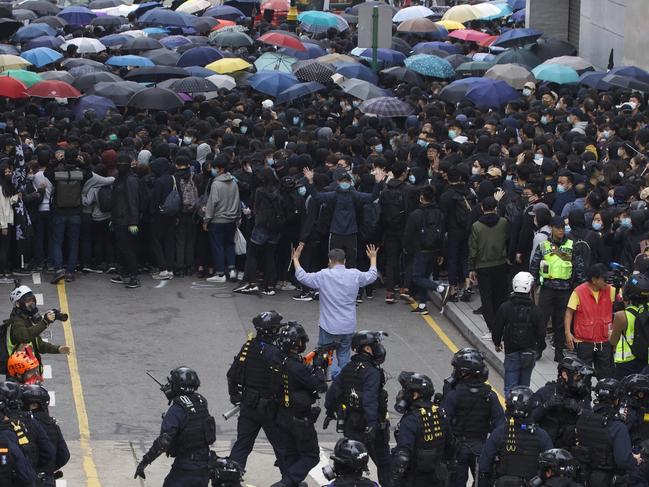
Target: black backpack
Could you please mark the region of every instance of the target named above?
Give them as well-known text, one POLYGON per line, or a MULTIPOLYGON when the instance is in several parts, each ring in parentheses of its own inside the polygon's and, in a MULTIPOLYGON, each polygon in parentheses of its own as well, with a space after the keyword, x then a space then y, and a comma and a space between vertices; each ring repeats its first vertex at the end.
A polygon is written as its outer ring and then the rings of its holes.
POLYGON ((401 188, 392 188, 388 187, 382 191, 380 200, 381 206, 381 212, 382 222, 392 228, 402 226, 405 224, 406 211, 406 202, 404 193, 401 188))
POLYGON ((269 213, 269 217, 266 223, 266 228, 270 231, 274 233, 281 232, 284 226, 286 219, 285 211, 281 196, 277 192, 273 195, 269 196, 271 205, 271 210, 269 213))
POLYGON ((535 341, 535 336, 533 324, 531 319, 532 303, 527 304, 518 303, 514 305, 514 312, 512 317, 504 332, 509 337, 508 342, 513 348, 520 349, 532 348, 535 341))
POLYGON ((471 223, 470 215, 472 210, 472 206, 468 199, 466 195, 455 193, 452 198, 455 202, 455 216, 459 227, 464 230, 468 231, 471 223))
POLYGON ((97 205, 99 209, 102 213, 111 213, 113 206, 112 195, 113 197, 113 190, 112 186, 109 185, 100 187, 97 193, 97 205))
POLYGON ((359 229, 359 237, 362 242, 367 243, 378 242, 380 238, 380 233, 381 207, 378 201, 363 204, 360 214, 361 214, 359 229))
POLYGON ((441 251, 444 239, 444 235, 442 227, 443 215, 440 210, 434 209, 429 210, 422 210, 422 218, 420 232, 420 246, 422 250, 429 251, 441 251))
POLYGON ((82 201, 83 173, 80 170, 76 170, 55 171, 54 176, 55 182, 54 186, 55 206, 58 209, 68 209, 81 207, 82 201))
MULTIPOLYGON (((649 364, 649 309, 646 308, 640 313, 630 309, 628 311, 635 316, 633 343, 630 345, 631 351, 635 358, 644 364, 649 364)), ((622 339, 628 342, 625 333, 622 334, 622 339)))

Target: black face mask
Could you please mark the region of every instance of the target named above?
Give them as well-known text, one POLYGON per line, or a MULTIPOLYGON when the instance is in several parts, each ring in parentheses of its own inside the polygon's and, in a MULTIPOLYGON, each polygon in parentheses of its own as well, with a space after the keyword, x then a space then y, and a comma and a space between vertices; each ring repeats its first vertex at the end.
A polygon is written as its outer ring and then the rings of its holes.
POLYGON ((29 316, 33 316, 37 314, 38 312, 38 308, 36 302, 32 300, 29 301, 20 303, 20 307, 23 312, 29 316))
POLYGON ((117 166, 118 174, 123 175, 128 173, 130 169, 130 165, 124 164, 118 164, 117 166))

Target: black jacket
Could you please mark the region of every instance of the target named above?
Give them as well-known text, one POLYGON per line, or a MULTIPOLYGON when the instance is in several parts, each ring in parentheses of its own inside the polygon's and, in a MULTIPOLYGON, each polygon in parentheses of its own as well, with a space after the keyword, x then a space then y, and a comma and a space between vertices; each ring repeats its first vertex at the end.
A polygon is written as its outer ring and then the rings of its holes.
POLYGON ((540 353, 545 347, 545 325, 543 321, 543 315, 540 308, 534 304, 529 297, 517 293, 513 293, 511 298, 500 306, 496 314, 496 318, 492 335, 494 345, 500 346, 502 341, 504 341, 505 353, 510 353, 525 350, 534 350, 540 353), (528 338, 529 346, 522 347, 517 347, 512 344, 513 323, 513 319, 515 315, 515 306, 527 306, 531 304, 531 309, 529 315, 532 333, 528 338))
POLYGON ((123 175, 119 175, 115 181, 113 186, 112 205, 113 206, 111 215, 112 221, 115 226, 131 226, 139 224, 140 205, 139 198, 139 182, 136 176, 130 172, 123 175))
POLYGON ((442 236, 446 232, 444 215, 435 202, 430 204, 423 205, 418 209, 414 210, 408 217, 405 228, 403 238, 403 246, 408 254, 413 254, 420 250, 421 250, 421 230, 426 212, 436 212, 440 222, 440 229, 442 236))
POLYGON ((464 205, 463 198, 465 198, 470 205, 473 205, 473 196, 467 187, 463 184, 454 184, 449 186, 440 197, 440 207, 445 216, 446 227, 449 239, 458 240, 464 240, 468 239, 470 229, 470 225, 464 225, 459 217, 458 206, 461 200, 464 205))
POLYGON ((163 216, 160 212, 160 207, 165 201, 168 195, 173 190, 174 180, 171 174, 171 166, 169 162, 166 158, 156 158, 151 164, 151 169, 155 177, 151 194, 149 210, 152 216, 163 216))

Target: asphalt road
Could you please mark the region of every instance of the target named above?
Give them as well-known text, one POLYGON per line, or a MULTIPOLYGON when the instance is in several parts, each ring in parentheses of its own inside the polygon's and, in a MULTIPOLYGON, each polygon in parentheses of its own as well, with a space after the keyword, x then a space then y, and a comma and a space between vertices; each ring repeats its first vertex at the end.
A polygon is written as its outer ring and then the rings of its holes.
MULTIPOLYGON (((220 414, 230 408, 225 377, 226 370, 248 334, 253 331, 250 319, 262 310, 275 309, 286 318, 302 322, 316 346, 318 302, 296 302, 289 298, 293 292, 280 292, 274 297, 233 295, 231 284, 211 284, 191 278, 159 282, 143 276, 141 288, 132 291, 111 283, 108 276, 83 275, 74 283, 56 286, 40 282, 41 276, 37 274, 22 281, 44 297, 41 309, 52 307, 68 308, 71 318, 67 325, 56 323, 51 329, 51 340, 58 344, 74 342, 73 355, 67 359, 62 356, 45 356, 45 363, 51 365, 52 375, 45 385, 55 393, 55 406, 51 408, 71 446, 72 460, 64 470, 67 485, 95 487, 160 486, 171 462, 163 456, 148 468, 146 481, 132 479, 136 464, 158 434, 161 415, 167 408, 166 400, 156 384, 144 373, 147 369, 163 382, 170 369, 181 364, 196 368, 202 382, 201 393, 208 399, 212 413, 217 419, 217 441, 213 449, 226 456, 236 435, 236 418, 225 422, 220 414)), ((380 290, 373 301, 366 301, 358 307, 359 329, 385 330, 390 335, 384 342, 388 353, 385 365, 392 426, 398 422, 398 416, 392 409, 399 386, 396 378, 403 369, 429 374, 440 391, 443 379, 450 374, 451 348, 468 346, 447 320, 435 310, 427 320, 411 312, 405 303, 386 305, 380 290)), ((245 481, 251 486, 266 487, 279 479, 271 449, 262 436, 249 460, 245 481)), ((322 461, 326 462, 338 436, 331 428, 319 434, 322 461)), ((310 486, 322 485, 321 465, 314 469, 307 480, 310 486)), ((492 376, 492 384, 502 391, 502 378, 492 376)))

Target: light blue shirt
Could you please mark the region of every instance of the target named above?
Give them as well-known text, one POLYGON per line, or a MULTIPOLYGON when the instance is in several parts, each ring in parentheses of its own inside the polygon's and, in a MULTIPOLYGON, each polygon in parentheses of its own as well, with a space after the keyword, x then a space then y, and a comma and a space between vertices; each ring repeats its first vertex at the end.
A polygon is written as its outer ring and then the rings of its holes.
POLYGON ((343 265, 337 265, 332 268, 327 268, 315 273, 308 273, 300 267, 295 271, 295 278, 301 283, 312 288, 319 290, 319 326, 328 333, 336 335, 351 334, 356 331, 356 299, 359 289, 372 283, 377 279, 377 267, 371 267, 366 273, 355 269, 348 269, 343 265))

